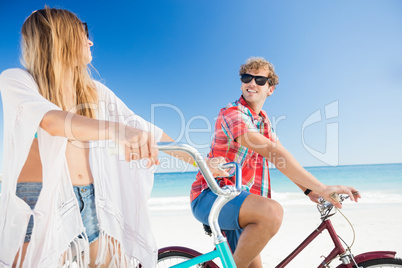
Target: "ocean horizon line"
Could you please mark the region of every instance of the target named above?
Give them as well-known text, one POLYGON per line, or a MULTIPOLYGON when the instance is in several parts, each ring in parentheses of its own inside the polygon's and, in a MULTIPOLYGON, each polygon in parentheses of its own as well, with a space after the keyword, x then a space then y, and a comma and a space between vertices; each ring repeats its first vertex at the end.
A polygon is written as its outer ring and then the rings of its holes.
MULTIPOLYGON (((361 166, 380 165, 398 165, 402 164, 402 162, 395 162, 393 163, 378 163, 354 164, 345 164, 334 166, 326 165, 308 166, 303 166, 303 168, 321 168, 338 167, 357 166, 361 166)), ((155 172, 154 174, 174 174, 181 173, 179 174, 188 173, 198 173, 198 170, 194 171, 167 171, 155 172)), ((270 169, 274 169, 277 170, 277 168, 275 167, 270 167, 270 169)))
MULTIPOLYGON (((392 163, 378 163, 354 164, 345 164, 334 166, 326 165, 308 166, 302 166, 305 168, 315 168, 332 167, 336 167, 355 166, 360 166, 379 165, 395 165, 402 164, 402 162, 396 162, 392 163)), ((156 172, 153 174, 163 174, 170 173, 168 174, 187 173, 196 173, 199 171, 197 170, 195 171, 166 171, 156 172)), ((0 173, 0 183, 2 180, 2 173, 0 173)), ((278 169, 274 167, 270 167, 270 169, 274 169, 276 170, 278 169)))

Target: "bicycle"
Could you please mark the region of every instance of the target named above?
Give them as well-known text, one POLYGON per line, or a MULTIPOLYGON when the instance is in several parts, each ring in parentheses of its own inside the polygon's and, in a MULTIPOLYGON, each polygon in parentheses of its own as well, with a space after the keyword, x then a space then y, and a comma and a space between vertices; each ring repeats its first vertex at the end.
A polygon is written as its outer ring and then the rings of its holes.
MULTIPOLYGON (((198 267, 213 268, 218 268, 220 267, 212 260, 219 257, 224 268, 229 268, 236 267, 229 247, 224 236, 223 236, 218 223, 218 218, 221 208, 228 202, 240 193, 241 189, 241 169, 237 163, 229 163, 222 165, 222 168, 235 168, 236 182, 235 186, 227 186, 220 188, 199 152, 194 148, 185 144, 158 143, 158 147, 161 151, 168 150, 182 150, 192 155, 205 178, 211 190, 218 196, 212 208, 208 220, 212 235, 215 247, 213 251, 203 254, 193 249, 185 247, 175 246, 164 247, 158 251, 158 267, 164 267, 185 268, 194 266, 198 267)), ((330 237, 334 244, 334 247, 330 253, 326 255, 325 259, 318 264, 317 268, 329 268, 332 261, 338 257, 342 264, 338 265, 337 268, 349 268, 402 267, 402 259, 396 258, 396 251, 377 251, 367 252, 354 256, 351 251, 351 247, 346 244, 337 234, 335 229, 331 222, 330 218, 338 211, 331 203, 321 199, 317 206, 321 219, 321 224, 291 253, 281 262, 275 268, 281 268, 285 267, 313 241, 324 231, 328 231, 330 237), (342 245, 341 240, 346 246, 346 248, 342 245)), ((349 197, 340 195, 339 200, 341 203, 349 197)))

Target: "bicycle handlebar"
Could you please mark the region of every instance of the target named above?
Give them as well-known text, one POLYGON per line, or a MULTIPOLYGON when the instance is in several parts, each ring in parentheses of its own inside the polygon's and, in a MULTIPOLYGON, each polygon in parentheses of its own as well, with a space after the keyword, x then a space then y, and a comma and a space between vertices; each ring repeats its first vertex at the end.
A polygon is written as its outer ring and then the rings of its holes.
MULTIPOLYGON (((319 205, 326 206, 333 206, 333 204, 331 202, 327 201, 322 197, 319 197, 318 202, 319 200, 319 205)), ((339 199, 338 202, 342 204, 342 202, 348 198, 350 197, 346 195, 337 195, 339 199)))
POLYGON ((235 168, 235 186, 238 191, 241 191, 242 189, 242 175, 241 168, 239 164, 235 162, 231 162, 229 163, 219 164, 220 167, 218 168, 224 169, 235 168))
MULTIPOLYGON (((328 217, 329 213, 333 208, 334 206, 331 202, 327 201, 322 197, 321 196, 318 200, 319 202, 317 205, 317 207, 321 215, 322 219, 328 217)), ((348 198, 350 197, 346 195, 339 195, 339 199, 338 201, 341 205, 342 203, 342 202, 348 198)))
MULTIPOLYGON (((161 151, 182 151, 186 152, 191 155, 194 159, 201 172, 205 179, 211 191, 218 195, 226 196, 230 196, 232 192, 229 188, 221 188, 213 176, 205 161, 197 149, 187 144, 174 142, 157 142, 157 148, 161 151)), ((224 169, 231 168, 235 167, 236 181, 236 189, 241 192, 242 182, 242 175, 239 164, 234 162, 229 163, 220 164, 220 168, 224 169)))

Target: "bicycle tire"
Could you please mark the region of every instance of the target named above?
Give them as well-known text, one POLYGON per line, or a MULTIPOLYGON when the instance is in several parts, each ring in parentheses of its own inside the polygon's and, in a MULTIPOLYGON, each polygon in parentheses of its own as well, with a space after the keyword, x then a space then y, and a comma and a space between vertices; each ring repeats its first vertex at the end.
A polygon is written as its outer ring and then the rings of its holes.
POLYGON ((358 264, 359 267, 368 268, 402 268, 402 259, 396 258, 387 258, 385 259, 375 259, 359 263, 358 264))
MULTIPOLYGON (((163 252, 158 254, 158 260, 157 267, 160 268, 166 268, 178 264, 182 262, 193 258, 197 256, 197 255, 175 250, 171 250, 169 251, 163 252)), ((212 260, 208 262, 201 264, 199 264, 194 267, 205 268, 213 268, 218 267, 212 260)))

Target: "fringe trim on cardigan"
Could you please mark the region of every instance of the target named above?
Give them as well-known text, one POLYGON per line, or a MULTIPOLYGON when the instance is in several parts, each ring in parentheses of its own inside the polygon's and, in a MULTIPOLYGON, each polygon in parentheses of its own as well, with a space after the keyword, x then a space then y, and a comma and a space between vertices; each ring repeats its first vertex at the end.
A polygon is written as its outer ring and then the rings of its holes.
POLYGON ((58 267, 73 267, 72 263, 76 263, 75 267, 82 268, 87 268, 90 262, 89 247, 89 243, 88 238, 85 232, 83 232, 80 237, 76 237, 68 246, 67 250, 60 256, 59 260, 58 267))
MULTIPOLYGON (((125 254, 120 242, 108 235, 105 231, 101 230, 98 238, 99 244, 97 256, 94 264, 98 267, 106 263, 106 258, 109 252, 111 259, 108 268, 140 268, 140 262, 137 258, 130 257, 125 254)), ((80 238, 78 237, 71 242, 65 252, 59 257, 58 267, 69 267, 86 268, 90 265, 89 246, 89 242, 86 234, 82 233, 80 238)))
POLYGON ((99 236, 99 245, 97 257, 95 263, 95 265, 99 266, 106 263, 106 258, 108 251, 111 257, 110 263, 108 267, 113 268, 117 267, 128 268, 137 268, 141 267, 139 261, 135 258, 127 256, 124 249, 120 243, 105 232, 105 231, 101 230, 99 236))

